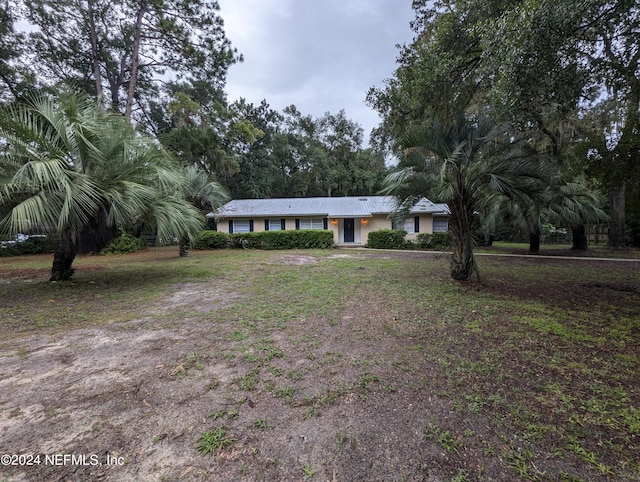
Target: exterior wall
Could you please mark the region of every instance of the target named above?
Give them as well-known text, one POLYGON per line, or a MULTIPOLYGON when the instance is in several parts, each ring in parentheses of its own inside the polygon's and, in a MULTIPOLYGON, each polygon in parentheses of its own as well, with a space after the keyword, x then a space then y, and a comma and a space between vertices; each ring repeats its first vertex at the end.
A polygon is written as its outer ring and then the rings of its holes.
MULTIPOLYGON (((354 244, 367 244, 369 233, 380 229, 392 229, 392 220, 385 214, 377 214, 371 217, 367 218, 354 217, 354 244)), ((333 232, 334 240, 335 244, 343 244, 344 236, 344 219, 338 218, 329 218, 327 224, 328 229, 333 232)), ((405 237, 409 240, 415 240, 420 233, 433 233, 433 216, 429 214, 418 215, 419 219, 419 233, 410 234, 405 237)), ((261 217, 251 218, 253 222, 253 232, 261 232, 265 230, 265 219, 283 219, 278 217, 268 218, 261 217)), ((327 218, 315 217, 285 217, 285 226, 286 230, 295 230, 296 226, 295 219, 325 219, 327 218)), ((229 233, 229 219, 222 219, 217 222, 217 228, 219 232, 229 233)), ((414 220, 414 215, 407 219, 414 220)), ((248 218, 239 218, 237 219, 248 220, 248 218)))
MULTIPOLYGON (((411 241, 415 241, 418 235, 424 233, 430 234, 433 233, 433 218, 432 214, 421 214, 417 216, 418 218, 418 227, 419 229, 417 233, 413 232, 412 233, 413 229, 405 229, 409 232, 404 239, 411 241)), ((405 223, 410 223, 413 228, 415 221, 415 215, 410 215, 405 221, 405 223)))
POLYGON ((426 233, 431 234, 433 231, 433 222, 432 224, 433 216, 430 214, 423 214, 418 216, 419 220, 419 233, 407 234, 406 238, 407 240, 416 241, 418 234, 422 233, 426 233))
POLYGON ((368 241, 368 236, 370 232, 377 231, 383 229, 391 229, 392 225, 392 222, 390 218, 388 218, 386 214, 381 215, 375 215, 370 218, 366 218, 368 222, 365 226, 361 224, 361 243, 365 245, 368 241))

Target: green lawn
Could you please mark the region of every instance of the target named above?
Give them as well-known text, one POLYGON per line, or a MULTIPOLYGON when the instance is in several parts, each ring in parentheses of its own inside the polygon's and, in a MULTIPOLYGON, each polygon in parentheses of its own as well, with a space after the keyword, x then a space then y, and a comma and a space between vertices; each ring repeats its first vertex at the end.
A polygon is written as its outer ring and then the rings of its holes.
MULTIPOLYGON (((33 256, 0 260, 0 328, 4 334, 0 349, 20 352, 24 335, 57 335, 75 328, 115 323, 121 326, 144 316, 148 306, 160 304, 183 285, 223 287, 241 300, 230 297, 205 321, 223 340, 175 362, 177 374, 216 362, 242 367, 245 375, 224 388, 229 399, 270 397, 285 411, 299 412, 300 423, 310 417, 328 417, 350 400, 350 395, 392 404, 394 400, 437 401, 444 408, 412 421, 422 443, 434 448, 433 464, 413 462, 405 476, 412 481, 432 476, 447 480, 640 480, 640 268, 636 263, 479 257, 482 282, 455 283, 448 276, 448 258, 443 255, 345 250, 275 252, 230 250, 205 252, 193 251, 188 259, 177 258, 177 248, 160 248, 137 254, 102 257, 79 257, 72 283, 47 283, 50 256, 33 256), (340 374, 340 383, 325 373, 340 374)), ((192 305, 170 306, 156 315, 151 329, 174 327, 203 317, 195 299, 192 305)), ((225 427, 212 425, 197 445, 209 451, 213 434, 239 433, 243 407, 237 419, 226 414, 225 427)), ((305 460, 306 474, 325 469, 323 480, 331 477, 330 463, 339 464, 342 452, 326 451, 316 460, 305 460)), ((368 442, 345 422, 336 437, 340 450, 368 442)), ((253 419, 253 430, 277 430, 268 416, 253 419)), ((391 414, 379 419, 363 412, 374 424, 394 426, 391 414)), ((242 469, 259 475, 260 461, 242 469)), ((514 248, 497 243, 495 249, 514 248)))
MULTIPOLYGON (((554 244, 542 243, 540 247, 540 254, 564 255, 592 257, 640 259, 640 249, 636 248, 626 248, 616 249, 610 248, 605 244, 591 244, 588 250, 584 251, 571 251, 571 244, 554 244)), ((514 253, 525 254, 529 251, 529 243, 521 243, 501 241, 495 241, 491 247, 477 247, 475 252, 484 253, 497 253, 510 254, 514 253)))

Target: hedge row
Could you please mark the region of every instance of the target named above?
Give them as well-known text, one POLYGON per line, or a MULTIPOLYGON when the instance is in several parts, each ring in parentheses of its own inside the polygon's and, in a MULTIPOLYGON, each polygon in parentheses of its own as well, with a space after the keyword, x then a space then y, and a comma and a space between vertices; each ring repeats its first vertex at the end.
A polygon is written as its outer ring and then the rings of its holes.
POLYGON ((448 232, 440 232, 436 233, 421 233, 417 235, 416 242, 417 247, 421 249, 435 249, 440 250, 449 248, 451 244, 451 234, 448 232))
POLYGON ((406 247, 407 243, 405 240, 405 236, 407 235, 407 231, 398 229, 383 229, 375 231, 369 233, 367 246, 371 248, 384 249, 402 249, 406 247))
POLYGON ((193 245, 194 249, 204 250, 211 249, 221 249, 228 248, 230 244, 229 236, 228 234, 210 230, 207 230, 200 232, 193 245))
POLYGON ((200 233, 193 246, 194 249, 208 249, 243 248, 273 250, 282 249, 298 249, 329 248, 333 246, 333 232, 329 230, 292 230, 288 231, 267 231, 261 232, 228 234, 214 231, 204 231, 200 233))
POLYGON ((25 241, 2 247, 0 247, 0 257, 18 256, 26 254, 36 254, 53 252, 56 246, 56 239, 51 237, 40 238, 38 237, 31 237, 25 241))
POLYGON ((415 242, 406 240, 407 231, 395 229, 384 229, 368 233, 368 247, 382 249, 404 249, 408 248, 429 249, 435 249, 439 250, 449 248, 451 243, 451 235, 449 232, 435 233, 421 233, 417 235, 415 242))

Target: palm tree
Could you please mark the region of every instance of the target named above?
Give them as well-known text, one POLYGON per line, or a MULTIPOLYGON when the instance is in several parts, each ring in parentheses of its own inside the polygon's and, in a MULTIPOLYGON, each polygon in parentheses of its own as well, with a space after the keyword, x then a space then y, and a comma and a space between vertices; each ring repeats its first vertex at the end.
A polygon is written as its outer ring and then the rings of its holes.
MULTIPOLYGON (((499 224, 509 223, 528 229, 530 241, 529 252, 538 253, 540 249, 541 233, 541 226, 548 223, 569 226, 575 232, 577 228, 586 224, 596 224, 606 221, 609 217, 599 208, 600 203, 599 198, 581 182, 565 182, 559 177, 555 177, 542 189, 524 196, 510 197, 500 194, 495 195, 490 207, 485 216, 485 223, 493 228, 499 224)), ((582 240, 574 240, 574 249, 587 249, 580 244, 582 240)))
POLYGON ((400 147, 404 149, 404 157, 400 164, 400 170, 388 176, 385 182, 385 192, 399 197, 400 212, 406 212, 423 196, 448 204, 450 212, 449 224, 452 236, 452 247, 451 276, 457 280, 468 280, 474 273, 479 277, 478 269, 473 254, 475 243, 473 232, 478 222, 478 214, 485 212, 498 197, 523 198, 543 190, 548 176, 548 168, 544 162, 533 158, 532 154, 524 151, 507 134, 505 126, 496 126, 485 115, 472 118, 461 114, 448 126, 436 119, 429 122, 424 128, 411 132, 402 140, 400 147))
POLYGON ((103 111, 99 102, 68 90, 55 98, 44 95, 34 95, 25 103, 0 110, 0 137, 4 142, 4 151, 0 159, 0 205, 11 209, 0 221, 0 231, 12 233, 29 231, 33 225, 43 226, 48 232, 59 236, 60 242, 54 254, 51 281, 69 280, 73 273, 72 265, 83 238, 91 238, 95 244, 101 245, 112 239, 119 228, 133 226, 142 219, 153 219, 160 241, 182 236, 193 237, 201 227, 204 219, 197 209, 184 199, 186 180, 183 170, 153 138, 138 133, 119 115, 103 111))
MULTIPOLYGON (((193 205, 202 211, 212 211, 224 204, 229 198, 226 189, 216 181, 215 176, 202 170, 194 166, 186 166, 184 170, 186 181, 184 188, 184 197, 193 205)), ((179 242, 179 253, 180 257, 187 257, 190 245, 188 236, 182 236, 179 242)))

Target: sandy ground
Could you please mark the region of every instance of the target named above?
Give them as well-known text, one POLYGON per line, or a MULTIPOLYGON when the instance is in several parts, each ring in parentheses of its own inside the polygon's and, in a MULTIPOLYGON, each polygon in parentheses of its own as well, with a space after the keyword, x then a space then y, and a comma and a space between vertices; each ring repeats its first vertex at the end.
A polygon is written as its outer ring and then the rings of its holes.
MULTIPOLYGON (((212 288, 208 282, 178 285, 169 296, 149 307, 140 319, 46 336, 31 336, 20 340, 20 348, 0 351, 0 446, 3 453, 23 455, 2 461, 0 481, 141 481, 320 480, 337 481, 408 480, 449 481, 451 460, 468 473, 485 473, 484 480, 509 480, 502 460, 484 457, 482 468, 474 466, 473 450, 487 452, 493 432, 489 420, 478 414, 471 425, 452 409, 451 400, 440 394, 436 371, 426 361, 407 374, 394 363, 376 365, 376 378, 365 380, 359 360, 392 358, 416 345, 410 337, 394 338, 374 324, 376 303, 355 299, 344 305, 340 323, 333 326, 309 316, 303 328, 309 338, 304 344, 295 340, 303 327, 289 327, 272 335, 285 357, 273 351, 273 357, 260 366, 227 354, 241 342, 233 339, 233 328, 209 323, 221 309, 243 301, 232 286, 212 288), (423 426, 436 419, 478 435, 467 457, 444 450, 442 445, 424 436, 423 426), (222 425, 232 443, 229 448, 205 456, 197 452, 196 443, 203 432, 222 425), (189 314, 157 322, 158 315, 168 311, 189 314), (241 389, 241 380, 250 381, 253 373, 258 380, 255 389, 241 389), (295 394, 286 395, 287 386, 296 386, 295 394)), ((296 264, 317 263, 312 256, 284 256, 277 262, 296 264)))

